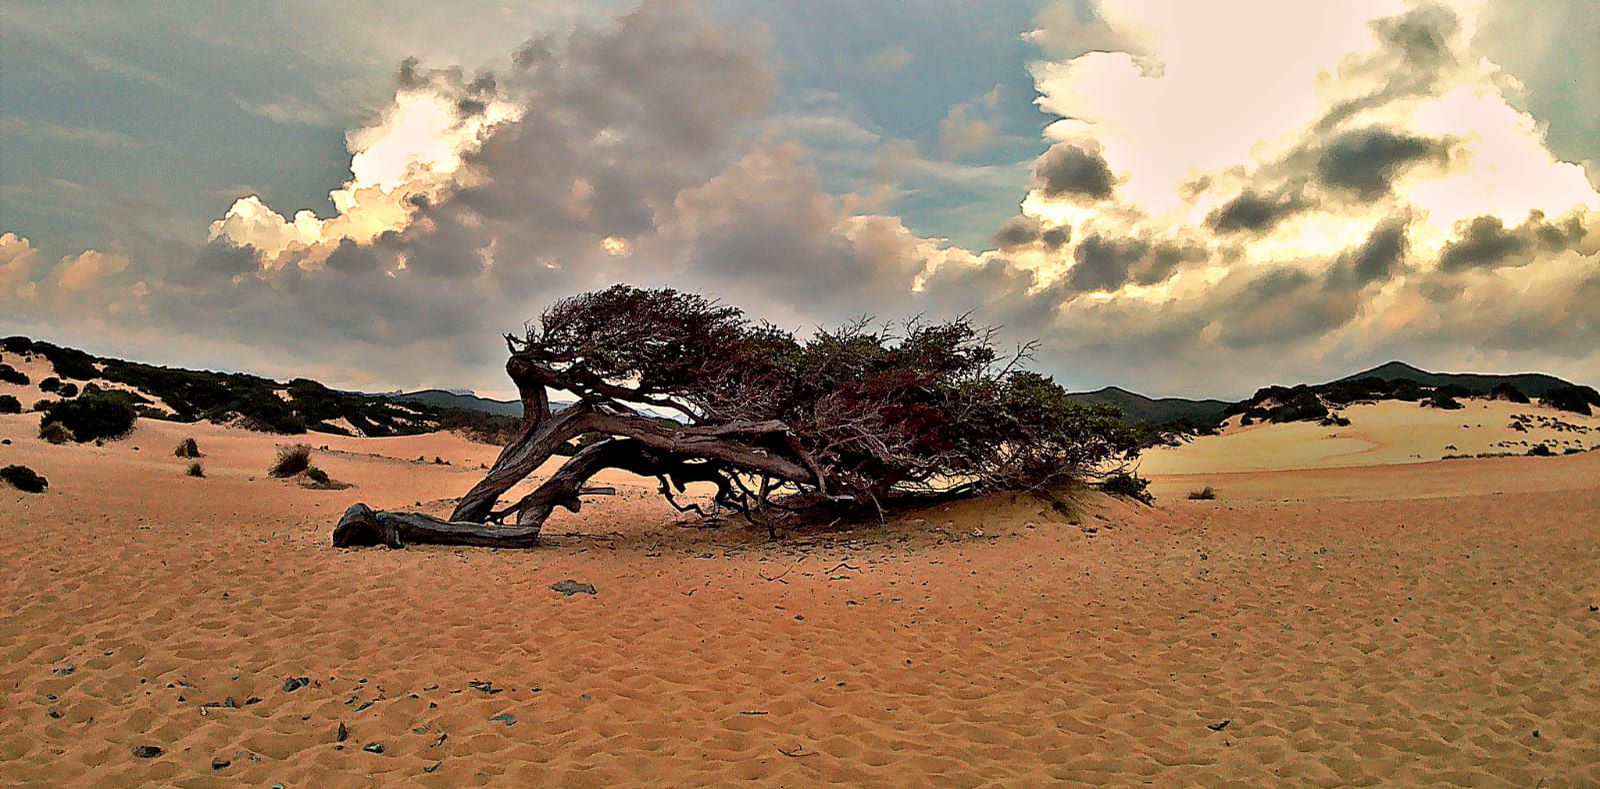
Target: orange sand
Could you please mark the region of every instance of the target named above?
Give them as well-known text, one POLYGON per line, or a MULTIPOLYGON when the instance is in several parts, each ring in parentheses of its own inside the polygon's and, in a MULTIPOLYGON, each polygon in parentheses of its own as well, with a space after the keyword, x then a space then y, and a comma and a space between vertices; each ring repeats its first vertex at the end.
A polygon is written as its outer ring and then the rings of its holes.
POLYGON ((1089 497, 1076 526, 1033 498, 967 503, 880 528, 770 542, 746 529, 698 529, 654 499, 645 480, 621 479, 621 494, 551 520, 552 547, 527 552, 440 548, 333 550, 327 539, 338 513, 352 501, 444 513, 496 450, 446 435, 389 439, 307 438, 332 449, 314 460, 353 489, 313 491, 263 476, 281 437, 144 420, 132 438, 102 446, 46 446, 34 438, 38 415, 0 416, 0 464, 25 462, 50 478, 50 492, 35 497, 0 486, 0 522, 6 524, 0 608, 0 784, 254 786, 711 784, 747 779, 783 785, 835 782, 905 785, 1353 784, 1600 785, 1600 532, 1600 453, 1329 470, 1222 473, 1198 467, 1157 479, 1158 508, 1089 497), (200 441, 207 478, 189 479, 171 448, 187 434, 200 441), (566 578, 594 584, 599 594, 562 597, 547 587, 566 578), (1209 481, 1220 500, 1189 503, 1182 493, 1209 481), (135 758, 137 745, 160 746, 161 757, 135 758), (312 684, 286 693, 292 676, 312 684))

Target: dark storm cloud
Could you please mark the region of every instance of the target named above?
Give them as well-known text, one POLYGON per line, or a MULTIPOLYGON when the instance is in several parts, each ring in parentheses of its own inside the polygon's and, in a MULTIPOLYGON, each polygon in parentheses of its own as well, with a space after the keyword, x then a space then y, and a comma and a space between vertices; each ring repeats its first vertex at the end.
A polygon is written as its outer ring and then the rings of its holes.
POLYGON ((994 242, 1001 250, 1008 250, 1030 245, 1039 239, 1041 231, 1041 224, 1036 218, 1026 215, 1017 215, 1005 221, 996 232, 994 236, 994 242))
POLYGON ((1459 20, 1453 10, 1438 3, 1426 2, 1417 5, 1401 15, 1379 19, 1373 23, 1373 29, 1382 42, 1401 54, 1407 63, 1419 69, 1434 70, 1453 64, 1456 59, 1449 42, 1459 30, 1459 20))
POLYGON ((1127 284, 1151 285, 1167 280, 1183 262, 1203 258, 1203 249, 1159 241, 1154 242, 1139 238, 1109 238, 1097 233, 1092 233, 1081 240, 1074 251, 1075 264, 1067 274, 1068 286, 1075 291, 1113 291, 1127 284))
POLYGON ((1069 143, 1060 143, 1052 147, 1036 161, 1035 180, 1047 198, 1075 198, 1084 197, 1099 200, 1111 197, 1115 184, 1115 180, 1105 160, 1100 154, 1069 143))
POLYGON ((1370 127, 1343 133, 1335 137, 1323 151, 1316 164, 1317 176, 1323 184, 1352 191, 1362 198, 1374 198, 1389 192, 1394 179, 1410 166, 1424 162, 1445 163, 1449 157, 1449 147, 1446 141, 1407 134, 1380 127, 1370 127))
POLYGON ((1386 221, 1375 228, 1359 248, 1340 257, 1336 264, 1335 272, 1351 280, 1357 287, 1389 279, 1402 271, 1408 248, 1407 219, 1395 219, 1386 221))
POLYGON ((1479 216, 1458 227, 1458 235, 1444 246, 1438 263, 1443 271, 1454 272, 1476 268, 1493 268, 1522 266, 1532 262, 1539 252, 1557 252, 1576 248, 1588 236, 1578 214, 1573 214, 1555 223, 1546 222, 1543 213, 1534 211, 1523 224, 1514 228, 1506 228, 1500 219, 1494 216, 1479 216))
POLYGON ((1052 251, 1058 250, 1071 240, 1071 226, 1062 225, 1045 229, 1040 235, 1040 239, 1046 248, 1052 251))
POLYGON ((1262 233, 1270 230, 1283 220, 1310 207, 1300 197, 1286 194, 1265 195, 1248 190, 1212 212, 1207 218, 1208 225, 1218 232, 1226 234, 1243 232, 1262 233))

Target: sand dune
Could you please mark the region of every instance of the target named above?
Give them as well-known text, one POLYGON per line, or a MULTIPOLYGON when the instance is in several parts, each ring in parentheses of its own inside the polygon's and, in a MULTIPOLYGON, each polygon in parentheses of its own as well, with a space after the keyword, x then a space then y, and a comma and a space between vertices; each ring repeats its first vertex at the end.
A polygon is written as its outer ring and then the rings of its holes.
POLYGON ((551 520, 552 548, 527 552, 460 549, 332 550, 327 537, 338 512, 352 501, 444 511, 496 451, 446 434, 376 440, 310 435, 318 464, 354 489, 316 492, 263 475, 281 436, 144 420, 131 438, 101 446, 46 446, 33 437, 37 415, 0 417, 0 463, 25 462, 50 478, 50 492, 35 496, 0 488, 0 516, 9 525, 0 593, 0 783, 363 786, 377 782, 428 785, 818 783, 982 785, 1201 783, 1592 785, 1600 781, 1600 649, 1600 581, 1600 454, 1424 463, 1411 483, 1388 468, 1230 475, 1218 502, 1182 502, 1183 477, 1158 478, 1159 508, 1091 496, 1074 523, 1032 497, 963 503, 876 528, 771 541, 747 529, 701 529, 653 499, 648 481, 621 477, 621 494, 551 520), (190 434, 200 441, 207 478, 187 478, 171 447, 190 434), (570 578, 598 591, 564 597, 548 587, 570 578), (1427 487, 1450 502, 1400 494, 1427 487))
POLYGON ((1461 410, 1438 410, 1399 400, 1351 406, 1340 411, 1353 423, 1348 427, 1322 426, 1312 422, 1239 426, 1234 416, 1220 435, 1200 437, 1182 447, 1162 447, 1147 451, 1140 462, 1143 472, 1159 475, 1189 473, 1324 468, 1412 463, 1436 460, 1453 455, 1524 454, 1535 444, 1546 443, 1558 454, 1568 448, 1583 449, 1600 448, 1600 417, 1580 415, 1543 406, 1465 398, 1461 410))

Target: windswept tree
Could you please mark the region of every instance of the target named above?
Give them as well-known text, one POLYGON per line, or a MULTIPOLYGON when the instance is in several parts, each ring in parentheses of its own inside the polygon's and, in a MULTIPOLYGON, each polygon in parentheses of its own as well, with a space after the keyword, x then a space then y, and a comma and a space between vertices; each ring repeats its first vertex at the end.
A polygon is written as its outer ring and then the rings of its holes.
POLYGON ((1093 473, 1137 445, 1115 408, 1073 403, 1053 380, 1022 368, 1032 345, 1002 356, 992 331, 963 318, 941 323, 915 319, 893 326, 864 319, 803 338, 696 294, 618 286, 557 301, 519 336, 508 335, 508 374, 519 390, 524 412, 518 430, 484 478, 461 498, 448 522, 416 514, 374 512, 360 505, 353 506, 334 533, 336 545, 428 543, 524 546, 536 544, 539 528, 558 506, 577 511, 594 475, 610 467, 659 480, 660 491, 674 506, 713 517, 726 510, 772 529, 778 520, 821 510, 872 519, 914 503, 993 492, 1034 490, 1093 473), (562 449, 581 445, 553 475, 528 495, 503 504, 503 495, 562 449), (716 491, 708 507, 677 501, 689 483, 709 483, 716 491), (575 395, 576 404, 553 411, 550 391, 575 395))

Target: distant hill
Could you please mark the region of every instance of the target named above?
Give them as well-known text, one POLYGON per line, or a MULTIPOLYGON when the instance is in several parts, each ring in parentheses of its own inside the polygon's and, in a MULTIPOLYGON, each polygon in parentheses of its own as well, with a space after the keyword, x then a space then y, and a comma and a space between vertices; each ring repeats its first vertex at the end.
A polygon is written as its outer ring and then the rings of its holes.
POLYGON ((1220 421, 1223 413, 1231 404, 1225 401, 1213 399, 1190 399, 1174 397, 1152 398, 1114 386, 1109 386, 1095 391, 1069 394, 1069 399, 1084 403, 1113 405, 1121 410, 1126 422, 1138 424, 1160 424, 1180 421, 1189 421, 1199 423, 1220 421))
POLYGON ((1541 397, 1556 389, 1572 387, 1572 383, 1550 375, 1538 373, 1503 374, 1451 373, 1429 372, 1400 361, 1392 361, 1374 368, 1337 379, 1329 383, 1342 383, 1355 381, 1365 378, 1376 378, 1389 381, 1404 380, 1431 387, 1458 386, 1474 394, 1489 394, 1496 385, 1509 384, 1531 397, 1541 397))
POLYGON ((302 434, 309 430, 346 435, 383 436, 418 434, 444 429, 459 431, 476 440, 498 443, 516 427, 516 420, 474 409, 436 403, 396 401, 387 397, 332 389, 314 380, 299 378, 284 382, 249 374, 166 367, 89 354, 85 351, 14 335, 0 340, 0 349, 23 360, 45 360, 54 374, 32 382, 24 376, 14 383, 37 389, 36 403, 47 404, 53 400, 91 397, 124 401, 142 418, 182 422, 206 421, 279 434, 302 434))
POLYGON ((387 393, 383 396, 396 401, 425 404, 445 408, 454 408, 504 416, 521 417, 522 409, 520 401, 507 401, 481 397, 473 393, 457 390, 429 389, 411 392, 387 393))

